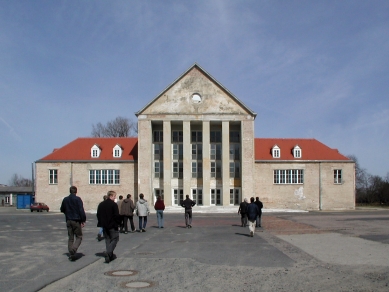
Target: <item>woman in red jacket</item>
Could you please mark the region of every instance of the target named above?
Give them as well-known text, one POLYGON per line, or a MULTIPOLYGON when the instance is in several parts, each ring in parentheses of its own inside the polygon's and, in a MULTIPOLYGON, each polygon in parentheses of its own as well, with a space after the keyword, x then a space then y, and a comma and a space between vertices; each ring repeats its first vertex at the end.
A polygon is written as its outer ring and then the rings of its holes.
POLYGON ((161 197, 162 196, 158 196, 157 199, 156 203, 155 203, 154 207, 156 211, 157 218, 158 224, 158 228, 164 228, 164 223, 163 212, 165 208, 164 202, 161 197))

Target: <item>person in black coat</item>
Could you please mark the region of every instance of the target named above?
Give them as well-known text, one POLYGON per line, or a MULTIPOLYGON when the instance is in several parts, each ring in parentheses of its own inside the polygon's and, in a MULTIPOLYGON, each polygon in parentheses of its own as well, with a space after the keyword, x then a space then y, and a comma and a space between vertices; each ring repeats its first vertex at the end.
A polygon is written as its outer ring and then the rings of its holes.
POLYGON ((185 208, 185 218, 186 228, 192 228, 191 223, 192 225, 192 208, 196 203, 189 198, 189 195, 186 195, 186 199, 180 203, 183 208, 185 208))
POLYGON ((253 237, 255 230, 256 219, 259 214, 259 210, 257 206, 254 201, 254 197, 251 197, 250 199, 250 203, 247 207, 246 210, 248 221, 249 226, 250 236, 253 237))
POLYGON ((239 209, 238 210, 238 214, 242 215, 241 216, 241 227, 246 227, 247 225, 247 217, 246 213, 247 205, 248 205, 247 198, 244 198, 244 201, 240 203, 239 209))
POLYGON ((119 213, 118 205, 115 203, 116 195, 116 191, 110 191, 107 193, 108 199, 100 203, 97 209, 97 216, 98 222, 97 226, 102 227, 106 245, 105 262, 108 263, 116 258, 116 255, 112 254, 119 240, 119 232, 118 228, 121 221, 121 217, 119 213))
POLYGON ((259 197, 256 197, 255 203, 257 206, 259 210, 259 214, 256 219, 256 227, 261 227, 261 219, 263 204, 259 199, 259 197))

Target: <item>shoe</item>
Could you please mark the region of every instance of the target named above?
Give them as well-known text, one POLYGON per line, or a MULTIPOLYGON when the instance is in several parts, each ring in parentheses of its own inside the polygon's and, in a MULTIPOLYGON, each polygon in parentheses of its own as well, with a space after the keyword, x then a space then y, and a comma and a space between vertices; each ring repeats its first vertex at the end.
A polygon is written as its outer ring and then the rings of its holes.
POLYGON ((192 228, 191 224, 190 226, 189 224, 189 228, 192 228))
POLYGON ((69 261, 75 261, 76 260, 76 256, 73 254, 68 257, 69 261))
POLYGON ((250 237, 253 237, 254 233, 252 230, 250 233, 250 237))
POLYGON ((164 228, 162 225, 161 228, 164 228))
POLYGON ((140 228, 139 232, 143 232, 142 228, 141 230, 140 228))
POLYGON ((107 254, 109 253, 105 253, 105 263, 110 263, 111 260, 109 255, 107 254))
POLYGON ((146 230, 144 229, 142 229, 142 232, 146 232, 146 230))
POLYGON ((118 258, 117 257, 115 254, 112 254, 111 258, 110 256, 110 261, 112 261, 118 258))

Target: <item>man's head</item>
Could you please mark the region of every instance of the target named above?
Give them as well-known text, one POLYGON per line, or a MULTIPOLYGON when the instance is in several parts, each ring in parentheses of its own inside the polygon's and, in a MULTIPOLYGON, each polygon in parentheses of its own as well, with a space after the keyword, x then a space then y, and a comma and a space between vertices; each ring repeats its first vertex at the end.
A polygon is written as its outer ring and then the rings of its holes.
POLYGON ((255 202, 254 201, 254 197, 251 197, 250 200, 251 203, 255 202))
POLYGON ((246 202, 248 202, 247 198, 244 198, 244 202, 248 203, 246 202))
POLYGON ((131 194, 127 194, 127 199, 130 199, 131 198, 131 194))
POLYGON ((105 200, 109 197, 106 195, 105 195, 103 196, 103 200, 105 200))
POLYGON ((186 199, 189 199, 189 195, 186 195, 186 199))
POLYGON ((142 193, 139 195, 140 199, 143 199, 144 197, 143 193, 142 193))
POLYGON ((259 201, 259 197, 256 197, 256 201, 259 201))
POLYGON ((110 198, 113 202, 116 198, 116 192, 114 191, 108 191, 107 196, 109 200, 110 198))
POLYGON ((123 196, 121 194, 119 197, 119 200, 122 200, 123 198, 123 196))
POLYGON ((70 193, 73 194, 77 194, 77 187, 73 186, 71 186, 70 189, 70 193))

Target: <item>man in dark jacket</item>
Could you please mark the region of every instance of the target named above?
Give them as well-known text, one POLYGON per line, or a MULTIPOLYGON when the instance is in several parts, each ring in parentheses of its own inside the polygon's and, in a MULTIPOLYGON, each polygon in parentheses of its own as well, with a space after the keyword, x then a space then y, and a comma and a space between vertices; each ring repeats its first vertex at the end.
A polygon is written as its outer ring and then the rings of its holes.
POLYGON ((118 205, 114 202, 116 198, 116 191, 110 191, 107 193, 108 199, 100 203, 97 209, 97 216, 98 222, 97 227, 103 227, 103 232, 105 240, 106 245, 105 262, 108 263, 116 258, 116 255, 112 254, 119 240, 119 234, 118 227, 120 223, 120 217, 119 212, 118 205))
POLYGON ((123 218, 124 233, 127 234, 128 232, 128 220, 130 220, 131 230, 131 232, 135 232, 135 228, 133 218, 133 213, 135 209, 135 207, 134 203, 131 198, 131 194, 128 194, 126 200, 125 198, 121 204, 121 206, 119 212, 123 218))
POLYGON ((261 219, 263 204, 259 199, 259 197, 256 197, 255 203, 257 206, 259 210, 259 214, 256 219, 256 227, 261 227, 261 219))
POLYGON ((181 206, 185 208, 185 218, 186 228, 192 228, 191 224, 192 220, 192 208, 196 203, 189 198, 189 195, 186 195, 186 198, 183 202, 182 200, 181 206))
POLYGON ((242 215, 241 216, 241 227, 246 227, 247 225, 247 217, 246 210, 248 205, 247 198, 244 198, 244 201, 240 203, 239 209, 238 210, 238 214, 242 215))
POLYGON ((255 227, 256 219, 259 214, 259 210, 257 206, 254 201, 254 197, 251 197, 250 200, 250 204, 247 206, 246 211, 249 225, 250 235, 252 238, 253 236, 255 231, 255 227))
POLYGON ((70 195, 64 198, 60 207, 60 211, 65 214, 67 228, 68 234, 68 242, 69 260, 72 261, 76 260, 76 253, 82 241, 82 228, 84 227, 86 220, 86 216, 81 198, 76 196, 77 192, 77 188, 74 186, 70 186, 70 195))

